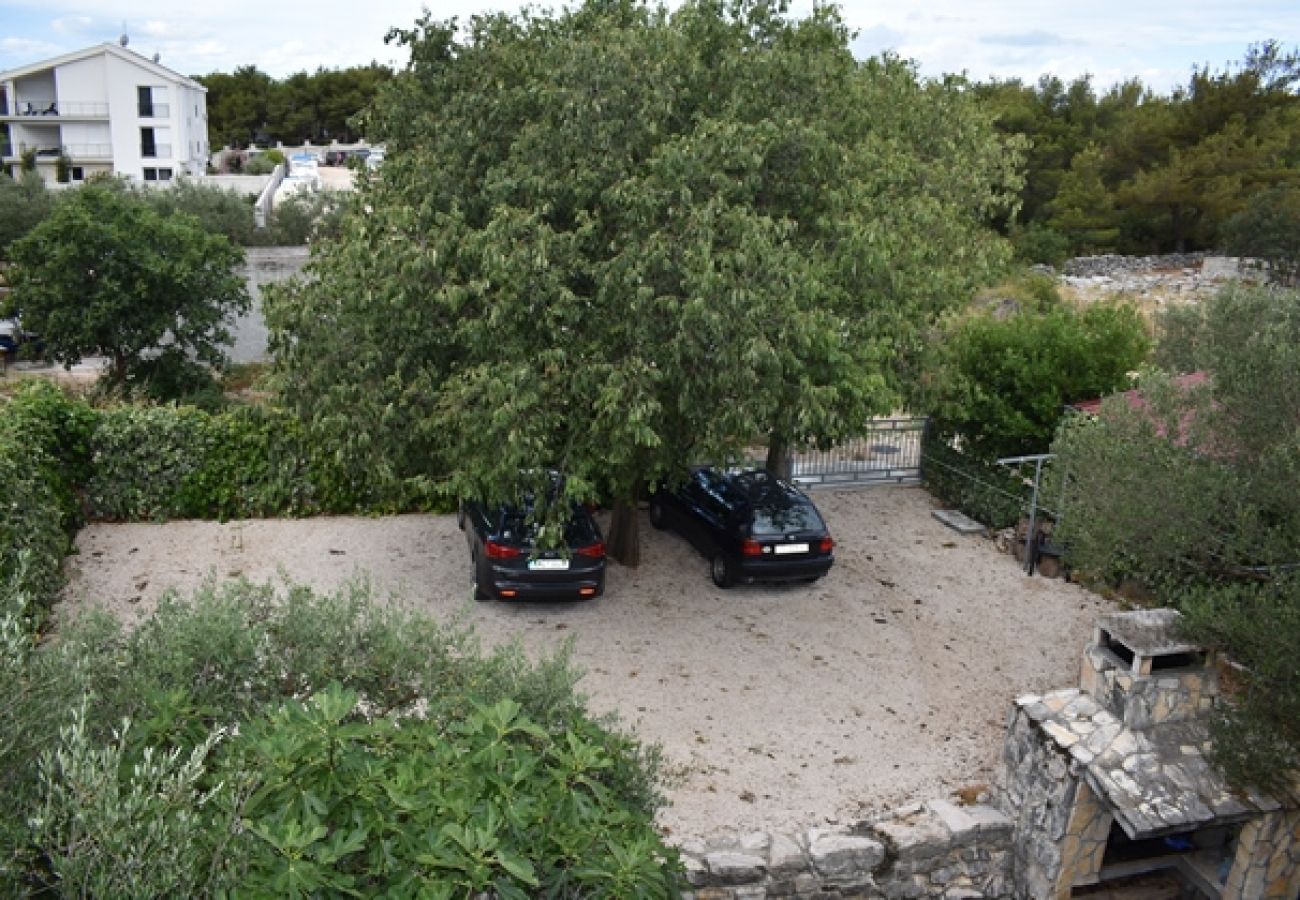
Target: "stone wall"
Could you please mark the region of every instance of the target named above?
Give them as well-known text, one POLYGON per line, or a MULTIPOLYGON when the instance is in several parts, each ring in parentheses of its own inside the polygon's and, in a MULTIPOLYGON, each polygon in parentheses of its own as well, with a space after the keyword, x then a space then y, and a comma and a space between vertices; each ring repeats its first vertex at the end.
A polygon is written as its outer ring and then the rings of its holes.
POLYGON ((908 806, 850 829, 813 829, 798 835, 755 833, 688 842, 681 846, 691 889, 685 896, 699 900, 765 900, 772 898, 915 900, 922 898, 953 900, 1008 900, 1013 896, 1011 881, 1011 819, 987 803, 962 806, 940 800, 908 806))
MULTIPOLYGON (((1032 717, 1018 702, 1013 709, 1003 753, 1004 771, 999 801, 1011 818, 1015 837, 1013 845, 1015 885, 1014 896, 1046 900, 1054 897, 1063 874, 1063 846, 1070 827, 1080 781, 1071 774, 1072 759, 1052 742, 1043 740, 1032 717)), ((1085 823, 1075 822, 1076 828, 1082 829, 1085 823)))
POLYGON ((1187 275, 1199 270, 1207 253, 1192 253, 1145 256, 1102 255, 1076 258, 1066 261, 1063 274, 1074 277, 1115 277, 1126 274, 1159 270, 1186 270, 1187 275))
POLYGON ((1292 810, 1269 814, 1246 823, 1240 832, 1236 856, 1224 893, 1224 897, 1245 898, 1260 898, 1264 900, 1292 900, 1300 895, 1300 810, 1292 810))

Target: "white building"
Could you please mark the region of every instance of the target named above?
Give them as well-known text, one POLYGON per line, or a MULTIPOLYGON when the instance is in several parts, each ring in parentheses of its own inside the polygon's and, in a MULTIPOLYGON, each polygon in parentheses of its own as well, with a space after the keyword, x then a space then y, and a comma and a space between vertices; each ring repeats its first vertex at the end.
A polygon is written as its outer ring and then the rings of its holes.
POLYGON ((48 183, 58 181, 61 170, 66 181, 79 182, 95 173, 115 173, 143 183, 166 181, 183 174, 200 175, 205 172, 208 148, 205 87, 117 44, 107 43, 0 74, 0 166, 17 176, 25 153, 35 153, 36 169, 48 183))

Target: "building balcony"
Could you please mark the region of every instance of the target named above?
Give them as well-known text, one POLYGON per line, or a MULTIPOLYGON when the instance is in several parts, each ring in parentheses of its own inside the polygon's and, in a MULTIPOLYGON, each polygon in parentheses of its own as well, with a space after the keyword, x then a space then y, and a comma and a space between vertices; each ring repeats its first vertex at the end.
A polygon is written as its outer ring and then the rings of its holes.
POLYGON ((113 157, 111 144, 69 144, 65 145, 49 144, 24 144, 19 145, 16 153, 11 145, 3 146, 3 158, 8 162, 20 161, 24 153, 34 149, 37 162, 53 162, 63 155, 75 163, 91 161, 102 161, 111 162, 113 157))
POLYGON ((7 103, 0 107, 0 119, 11 121, 28 122, 32 120, 109 119, 109 104, 104 102, 34 99, 32 100, 19 100, 11 106, 7 103))
POLYGON ((141 119, 152 118, 164 119, 169 118, 170 114, 169 104, 165 103, 143 103, 138 103, 138 114, 141 119))
POLYGON ((141 153, 142 158, 149 159, 169 159, 172 155, 172 148, 170 144, 157 144, 147 145, 142 146, 141 153))

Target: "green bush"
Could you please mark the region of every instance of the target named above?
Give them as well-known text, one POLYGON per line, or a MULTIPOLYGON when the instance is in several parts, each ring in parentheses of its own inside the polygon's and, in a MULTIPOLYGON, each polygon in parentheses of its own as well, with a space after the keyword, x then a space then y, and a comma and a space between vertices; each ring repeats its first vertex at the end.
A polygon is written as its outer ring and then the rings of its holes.
MULTIPOLYGON (((1045 306, 1024 308, 1006 318, 988 313, 969 314, 949 324, 937 350, 928 399, 933 420, 942 435, 960 437, 964 452, 987 459, 1046 452, 1068 403, 1097 398, 1129 386, 1129 373, 1145 360, 1149 347, 1144 322, 1135 308, 1123 305, 1094 304, 1079 312, 1067 306, 1048 302, 1045 306)), ((1029 298, 1038 302, 1051 299, 1031 286, 1026 290, 1029 298)))
POLYGON ((226 519, 319 513, 390 512, 449 508, 449 501, 435 496, 425 484, 386 479, 384 473, 347 467, 341 458, 313 440, 294 416, 272 407, 237 406, 215 414, 191 407, 161 406, 119 406, 102 412, 93 436, 94 469, 84 491, 90 517, 109 520, 226 519))
POLYGON ((308 590, 232 583, 207 586, 188 601, 170 597, 132 634, 93 616, 70 624, 47 652, 11 652, 0 661, 22 659, 27 697, 40 685, 43 703, 5 706, 24 715, 1 720, 0 747, 20 735, 3 773, 12 813, 0 830, 0 893, 34 886, 62 894, 315 896, 347 893, 463 897, 488 889, 498 896, 673 896, 676 861, 652 828, 659 797, 657 757, 628 736, 587 716, 566 651, 531 663, 518 645, 484 652, 470 632, 374 602, 363 583, 323 597, 308 590))
POLYGON ((60 582, 60 568, 73 530, 81 523, 81 511, 76 490, 89 468, 89 441, 95 414, 84 402, 68 397, 47 382, 37 381, 23 387, 14 397, 0 403, 0 497, 4 497, 5 513, 0 519, 0 589, 8 606, 19 602, 25 611, 39 619, 51 604, 60 582))

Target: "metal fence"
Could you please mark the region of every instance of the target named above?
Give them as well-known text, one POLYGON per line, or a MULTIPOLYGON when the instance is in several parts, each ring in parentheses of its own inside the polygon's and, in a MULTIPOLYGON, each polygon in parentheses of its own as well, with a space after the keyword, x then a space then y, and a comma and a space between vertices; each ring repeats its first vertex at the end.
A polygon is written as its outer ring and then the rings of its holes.
POLYGON ((806 486, 827 486, 841 484, 870 484, 874 483, 915 484, 921 481, 922 440, 927 420, 924 416, 873 420, 868 432, 860 438, 840 444, 827 451, 810 450, 793 455, 793 481, 806 486))

